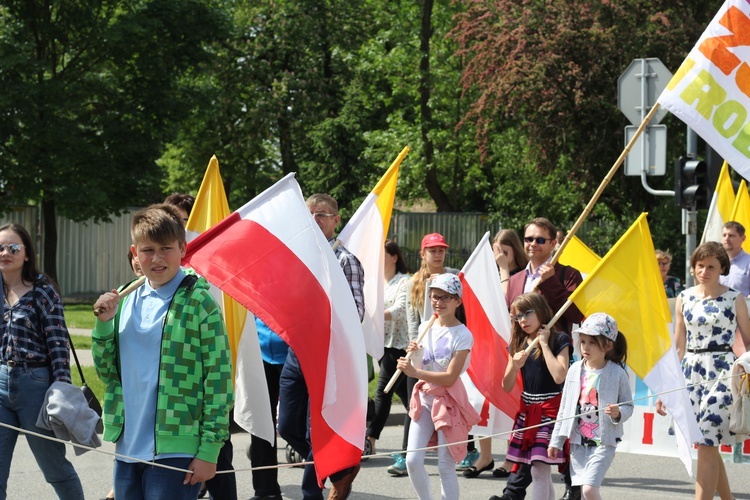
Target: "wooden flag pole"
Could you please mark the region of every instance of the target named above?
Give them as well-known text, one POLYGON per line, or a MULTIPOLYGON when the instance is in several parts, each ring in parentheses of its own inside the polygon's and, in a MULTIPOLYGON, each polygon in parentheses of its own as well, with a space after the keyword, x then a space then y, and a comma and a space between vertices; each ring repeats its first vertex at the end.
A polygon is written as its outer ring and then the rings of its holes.
POLYGON ((575 234, 591 211, 601 194, 623 162, 636 142, 659 108, 658 101, 651 109, 642 122, 608 173, 576 222, 568 233, 553 257, 551 265, 555 264, 570 240, 575 234))
MULTIPOLYGON (((146 276, 140 276, 130 284, 124 289, 118 293, 119 298, 121 299, 128 295, 145 283, 146 276)), ((94 315, 98 317, 100 313, 104 311, 101 307, 94 310, 94 315)))
MULTIPOLYGON (((433 313, 432 317, 426 326, 426 327, 419 335, 416 341, 417 344, 420 344, 425 335, 430 329, 433 325, 438 316, 437 313, 433 313)), ((388 393, 398 379, 402 371, 398 368, 390 380, 387 385, 384 389, 384 393, 388 393)), ((405 359, 410 360, 412 356, 415 351, 411 351, 406 354, 405 359)))
MULTIPOLYGON (((567 300, 557 313, 553 317, 549 322, 545 325, 547 329, 551 330, 552 326, 560 319, 565 312, 572 304, 572 300, 567 300)), ((527 355, 530 354, 536 344, 538 343, 539 339, 538 334, 531 343, 527 346, 525 350, 527 355)))

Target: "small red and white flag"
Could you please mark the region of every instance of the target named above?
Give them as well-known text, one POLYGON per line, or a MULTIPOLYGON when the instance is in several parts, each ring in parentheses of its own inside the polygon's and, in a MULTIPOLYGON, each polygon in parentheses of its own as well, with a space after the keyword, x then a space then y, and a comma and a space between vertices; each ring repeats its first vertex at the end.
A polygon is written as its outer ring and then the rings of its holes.
POLYGON ((316 471, 319 481, 335 472, 359 464, 365 437, 367 394, 366 358, 361 324, 349 286, 330 245, 309 213, 294 175, 289 174, 215 226, 203 233, 189 244, 183 263, 189 265, 256 315, 285 340, 297 355, 307 384, 310 400, 311 436, 316 471))
POLYGON ((464 377, 468 376, 472 384, 466 384, 470 399, 482 418, 482 422, 474 429, 477 434, 493 434, 510 430, 519 406, 522 388, 520 377, 512 391, 507 394, 502 388, 502 382, 509 359, 508 348, 511 331, 511 323, 497 268, 489 241, 489 231, 484 236, 467 261, 459 275, 463 288, 463 302, 466 314, 466 325, 472 333, 474 340, 470 365, 464 377), (506 418, 501 415, 494 418, 490 404, 499 410, 506 418), (477 427, 485 427, 484 432, 477 427))

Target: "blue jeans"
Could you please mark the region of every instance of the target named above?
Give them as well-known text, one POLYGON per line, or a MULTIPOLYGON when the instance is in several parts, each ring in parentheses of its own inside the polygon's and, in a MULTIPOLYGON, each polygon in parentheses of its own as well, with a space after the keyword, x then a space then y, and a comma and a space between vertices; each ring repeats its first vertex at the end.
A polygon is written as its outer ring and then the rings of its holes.
MULTIPOLYGON (((0 422, 54 438, 53 432, 36 427, 36 422, 44 401, 46 392, 51 384, 51 375, 49 367, 28 368, 24 366, 10 368, 6 365, 0 365, 0 422)), ((66 448, 64 444, 26 434, 27 442, 46 480, 53 488, 60 499, 83 499, 84 495, 79 478, 71 463, 65 458, 66 448)), ((19 432, 5 427, 0 427, 0 500, 4 500, 7 495, 7 485, 13 453, 19 432)))
MULTIPOLYGON (((309 396, 305 380, 300 367, 298 359, 290 347, 279 381, 279 402, 278 431, 280 436, 307 461, 313 460, 309 431, 309 396)), ((314 465, 305 465, 302 482, 303 499, 310 500, 323 500, 322 490, 318 485, 314 465)))
MULTIPOLYGON (((183 485, 186 473, 155 466, 151 464, 139 463, 129 463, 119 460, 115 460, 114 475, 114 481, 115 497, 130 500, 160 500, 164 499, 177 500, 194 500, 198 498, 201 484, 189 485, 183 485)), ((186 470, 194 458, 171 458, 167 459, 156 460, 156 464, 161 464, 186 470)))
MULTIPOLYGON (((309 396, 305 380, 298 359, 290 347, 279 381, 279 404, 278 427, 279 435, 303 457, 310 462, 314 460, 310 438, 310 425, 309 396)), ((313 464, 305 465, 301 487, 304 500, 323 500, 323 489, 318 486, 317 475, 313 464)), ((345 469, 331 474, 330 478, 332 482, 336 482, 351 472, 353 467, 345 469)))

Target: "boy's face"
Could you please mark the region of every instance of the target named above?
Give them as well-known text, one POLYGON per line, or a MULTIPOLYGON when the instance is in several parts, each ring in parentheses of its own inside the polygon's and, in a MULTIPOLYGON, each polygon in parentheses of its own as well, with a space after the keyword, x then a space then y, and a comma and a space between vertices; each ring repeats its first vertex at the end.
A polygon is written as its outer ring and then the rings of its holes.
POLYGON ((182 245, 176 240, 167 244, 160 244, 145 238, 131 246, 131 251, 137 259, 143 273, 148 279, 152 287, 156 289, 168 283, 179 271, 181 259, 185 256, 186 250, 186 245, 183 241, 182 245))

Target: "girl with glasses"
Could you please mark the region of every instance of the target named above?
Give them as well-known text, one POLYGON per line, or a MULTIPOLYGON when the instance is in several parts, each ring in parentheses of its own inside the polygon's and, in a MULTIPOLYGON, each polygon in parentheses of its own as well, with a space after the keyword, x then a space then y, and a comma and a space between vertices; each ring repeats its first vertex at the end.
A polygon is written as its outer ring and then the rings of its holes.
POLYGON ((424 464, 426 447, 437 430, 438 455, 438 468, 441 484, 442 498, 460 499, 458 480, 455 471, 455 464, 465 456, 467 447, 466 442, 469 429, 480 421, 480 416, 469 402, 465 387, 459 379, 460 375, 467 370, 470 362, 470 351, 473 344, 472 333, 456 318, 456 310, 461 304, 462 286, 458 277, 451 274, 442 274, 429 281, 429 299, 437 317, 434 322, 420 325, 420 329, 428 328, 419 347, 414 340, 409 343, 407 352, 415 351, 415 364, 405 357, 399 358, 397 367, 409 376, 419 380, 411 393, 410 414, 412 421, 409 432, 407 450, 406 463, 412 485, 419 499, 432 499, 429 476, 424 464))
MULTIPOLYGON (((520 371, 523 389, 520 405, 509 444, 506 458, 515 464, 530 464, 533 487, 531 499, 555 499, 550 465, 564 463, 564 457, 550 458, 547 453, 551 435, 560 404, 563 386, 570 362, 571 338, 567 333, 558 332, 554 325, 550 331, 546 326, 553 317, 553 312, 542 295, 538 293, 521 294, 511 303, 510 314, 513 321, 509 351, 510 357, 503 380, 503 389, 508 393, 514 388, 520 371), (525 350, 539 339, 529 353, 525 350), (539 425, 542 426, 524 430, 516 430, 539 425)), ((490 500, 501 498, 493 495, 490 500)))

